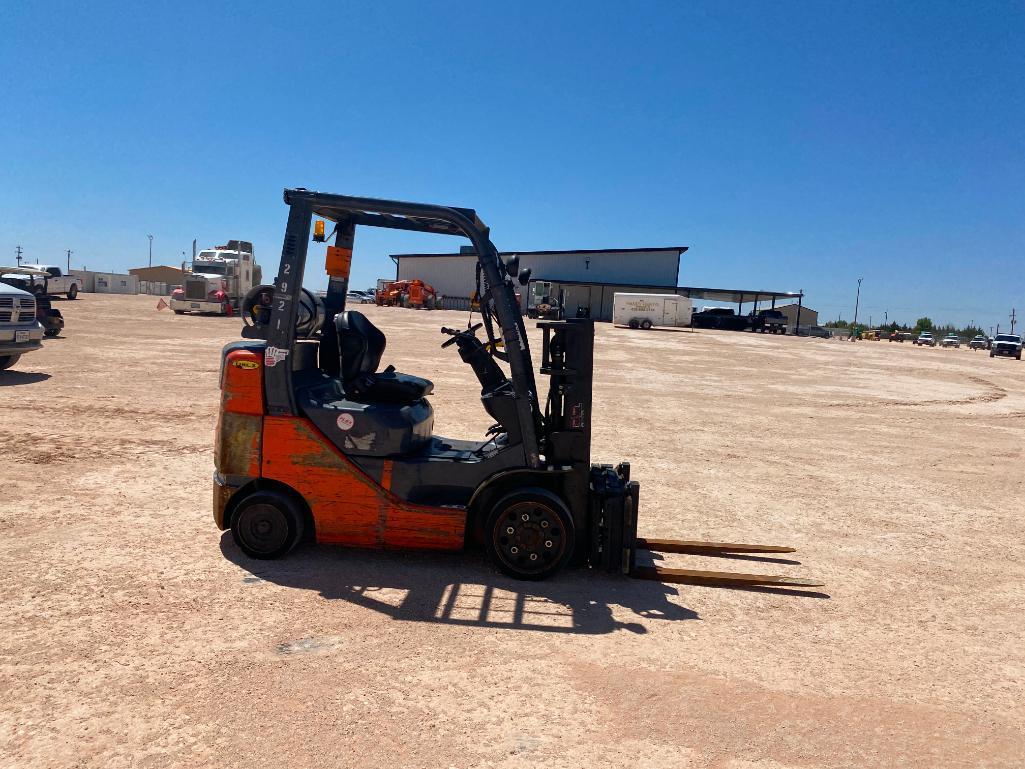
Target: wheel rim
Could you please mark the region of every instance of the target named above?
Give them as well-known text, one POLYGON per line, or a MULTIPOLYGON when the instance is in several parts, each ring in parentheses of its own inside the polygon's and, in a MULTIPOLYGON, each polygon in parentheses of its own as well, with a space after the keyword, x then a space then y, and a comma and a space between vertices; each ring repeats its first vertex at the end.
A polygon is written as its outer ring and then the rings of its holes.
POLYGON ((289 533, 288 521, 284 513, 275 506, 268 504, 254 504, 241 512, 237 527, 238 535, 247 548, 253 551, 265 554, 274 552, 285 546, 288 541, 289 533))
POLYGON ((522 502, 509 507, 496 520, 493 535, 496 554, 503 563, 511 569, 522 574, 537 574, 545 571, 561 561, 566 549, 566 533, 562 520, 553 508, 538 502, 522 502))

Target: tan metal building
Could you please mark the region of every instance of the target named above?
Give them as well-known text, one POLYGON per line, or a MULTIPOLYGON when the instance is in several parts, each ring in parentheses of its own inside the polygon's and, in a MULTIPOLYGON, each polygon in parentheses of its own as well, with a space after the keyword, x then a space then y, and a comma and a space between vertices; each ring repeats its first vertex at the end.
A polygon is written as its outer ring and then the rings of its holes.
POLYGON ((135 276, 140 281, 165 283, 175 285, 183 284, 184 274, 180 268, 163 265, 141 268, 133 268, 128 271, 129 275, 135 276))
MULTIPOLYGON (((792 333, 795 328, 798 324, 798 311, 799 305, 795 303, 779 305, 774 308, 783 313, 787 320, 788 332, 792 333)), ((804 326, 815 326, 819 325, 818 318, 818 312, 806 306, 800 305, 800 314, 799 325, 804 326)))

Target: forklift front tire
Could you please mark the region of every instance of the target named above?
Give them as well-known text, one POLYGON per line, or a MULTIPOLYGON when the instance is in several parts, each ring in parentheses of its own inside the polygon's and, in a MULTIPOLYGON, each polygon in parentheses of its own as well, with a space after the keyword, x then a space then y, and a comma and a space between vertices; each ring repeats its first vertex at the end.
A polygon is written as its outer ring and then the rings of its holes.
POLYGON ((485 540, 488 553, 496 568, 507 575, 520 580, 542 580, 554 575, 565 565, 574 551, 575 531, 572 518, 564 503, 555 495, 541 488, 534 488, 511 493, 500 499, 490 512, 485 529, 485 540))
POLYGON ((246 556, 256 559, 276 559, 286 554, 302 539, 304 528, 304 514, 290 497, 275 490, 257 490, 248 495, 236 505, 231 522, 233 539, 246 556))

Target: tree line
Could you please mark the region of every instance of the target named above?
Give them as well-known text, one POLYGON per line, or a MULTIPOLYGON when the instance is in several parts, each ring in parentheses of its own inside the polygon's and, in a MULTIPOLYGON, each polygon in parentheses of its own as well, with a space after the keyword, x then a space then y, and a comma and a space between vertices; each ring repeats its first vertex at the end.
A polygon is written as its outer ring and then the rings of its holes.
MULTIPOLYGON (((919 334, 926 331, 932 332, 934 336, 945 335, 953 333, 961 337, 969 338, 979 335, 988 335, 985 330, 975 325, 968 325, 960 327, 950 324, 936 326, 929 317, 922 317, 917 320, 914 326, 909 326, 895 321, 888 324, 882 324, 877 327, 880 331, 893 332, 909 332, 919 334)), ((844 320, 834 320, 826 323, 825 327, 846 329, 853 328, 855 325, 844 320)), ((866 324, 858 323, 856 329, 860 331, 867 328, 866 324)))

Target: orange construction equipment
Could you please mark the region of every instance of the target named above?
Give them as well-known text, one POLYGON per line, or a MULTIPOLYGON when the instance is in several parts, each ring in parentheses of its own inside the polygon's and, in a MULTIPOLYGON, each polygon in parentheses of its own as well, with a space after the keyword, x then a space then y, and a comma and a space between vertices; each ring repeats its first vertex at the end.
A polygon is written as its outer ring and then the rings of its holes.
POLYGON ((433 286, 419 279, 400 280, 387 283, 382 291, 378 291, 375 302, 380 306, 406 306, 416 309, 434 309, 437 298, 437 293, 433 286))

